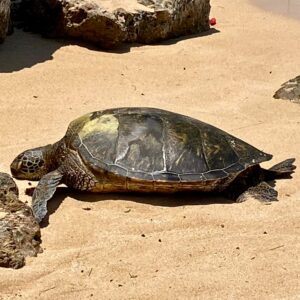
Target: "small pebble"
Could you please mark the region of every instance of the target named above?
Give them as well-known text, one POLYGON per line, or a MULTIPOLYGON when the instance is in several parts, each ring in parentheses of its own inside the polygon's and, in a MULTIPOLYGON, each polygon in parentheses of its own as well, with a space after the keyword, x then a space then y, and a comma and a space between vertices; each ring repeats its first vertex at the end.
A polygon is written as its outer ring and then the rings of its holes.
POLYGON ((28 196, 32 196, 34 192, 35 188, 31 187, 32 188, 26 188, 25 190, 25 194, 28 196))
POLYGON ((89 207, 86 207, 82 208, 83 210, 90 211, 92 209, 89 207))

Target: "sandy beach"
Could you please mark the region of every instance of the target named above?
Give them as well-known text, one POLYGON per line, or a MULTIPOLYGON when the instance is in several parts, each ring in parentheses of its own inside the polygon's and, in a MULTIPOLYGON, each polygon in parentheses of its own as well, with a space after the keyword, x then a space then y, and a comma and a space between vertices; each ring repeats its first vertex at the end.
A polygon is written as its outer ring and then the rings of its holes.
MULTIPOLYGON (((262 165, 268 167, 287 158, 295 157, 298 168, 292 180, 277 180, 276 187, 280 201, 266 206, 254 200, 239 204, 227 202, 226 198, 202 195, 141 196, 120 194, 94 195, 75 192, 62 186, 49 203, 49 217, 42 230, 42 254, 27 260, 26 266, 18 270, 0 269, 0 299, 220 299, 300 299, 300 151, 300 105, 286 101, 273 99, 273 95, 282 83, 300 74, 300 21, 263 10, 246 0, 211 0, 211 17, 217 18, 217 25, 207 33, 168 41, 157 45, 124 45, 117 51, 106 52, 82 45, 71 44, 65 41, 50 40, 17 30, 0 45, 0 172, 9 172, 9 165, 16 155, 27 149, 55 142, 63 136, 70 121, 84 113, 113 107, 136 106, 156 107, 188 115, 217 126, 275 157, 262 165)), ((27 181, 17 181, 23 201, 32 201, 23 191, 29 186, 27 181)))

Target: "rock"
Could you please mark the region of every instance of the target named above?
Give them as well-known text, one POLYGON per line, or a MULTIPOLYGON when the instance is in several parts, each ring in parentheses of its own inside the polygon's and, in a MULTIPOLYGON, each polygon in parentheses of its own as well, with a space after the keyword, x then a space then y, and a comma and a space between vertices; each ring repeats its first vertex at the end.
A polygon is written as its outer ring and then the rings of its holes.
POLYGON ((5 267, 17 269, 25 265, 25 256, 35 256, 43 250, 40 247, 41 240, 40 237, 40 227, 34 218, 30 207, 25 204, 18 199, 18 189, 13 179, 8 174, 0 173, 0 267, 5 267))
POLYGON ((277 91, 276 92, 273 97, 276 99, 280 99, 296 101, 300 101, 300 76, 298 76, 282 84, 280 89, 277 91))
POLYGON ((136 42, 149 44, 162 40, 179 36, 201 32, 209 29, 209 17, 210 7, 209 0, 128 0, 118 1, 96 0, 92 1, 86 0, 23 0, 21 10, 24 15, 24 22, 26 27, 31 30, 40 32, 47 36, 54 37, 65 37, 78 39, 94 43, 103 48, 111 48, 123 42, 136 42))
POLYGON ((10 0, 0 0, 0 42, 1 44, 4 40, 10 28, 10 0))

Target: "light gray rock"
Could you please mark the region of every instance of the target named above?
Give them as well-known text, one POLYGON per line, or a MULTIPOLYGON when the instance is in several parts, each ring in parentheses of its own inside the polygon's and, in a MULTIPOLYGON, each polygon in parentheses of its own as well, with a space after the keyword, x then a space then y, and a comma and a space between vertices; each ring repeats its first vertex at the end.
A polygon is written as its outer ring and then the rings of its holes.
POLYGON ((10 0, 0 0, 0 43, 3 42, 9 30, 10 22, 10 0))
POLYGON ((24 0, 22 7, 22 13, 24 13, 24 21, 28 29, 40 32, 51 37, 66 37, 78 39, 94 43, 103 48, 111 48, 123 42, 136 42, 149 44, 162 40, 179 36, 201 32, 209 29, 209 19, 210 5, 209 0, 118 0, 96 0, 92 1, 86 0, 24 0))
POLYGON ((278 89, 274 95, 274 98, 277 99, 291 100, 292 101, 299 102, 300 104, 300 75, 282 84, 281 88, 279 90, 278 89))

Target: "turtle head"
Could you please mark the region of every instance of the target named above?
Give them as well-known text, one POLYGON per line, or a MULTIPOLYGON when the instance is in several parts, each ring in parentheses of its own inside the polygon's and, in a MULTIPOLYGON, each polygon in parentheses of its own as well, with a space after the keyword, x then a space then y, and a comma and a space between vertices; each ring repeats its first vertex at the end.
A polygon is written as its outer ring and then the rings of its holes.
POLYGON ((44 175, 50 172, 49 163, 47 163, 47 159, 51 150, 51 145, 46 145, 48 146, 40 147, 36 148, 25 151, 18 155, 13 161, 11 165, 11 172, 14 177, 18 179, 34 180, 38 180, 44 175))

